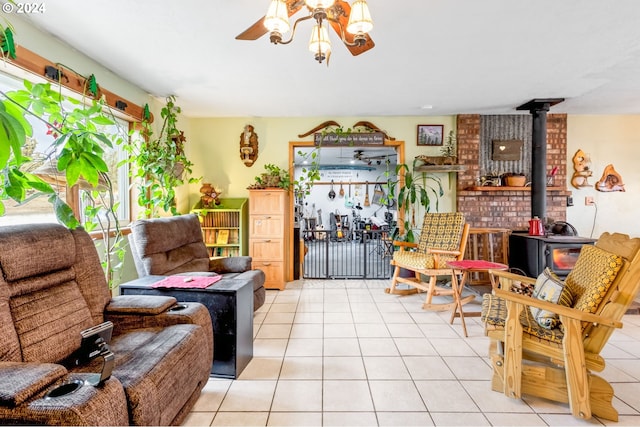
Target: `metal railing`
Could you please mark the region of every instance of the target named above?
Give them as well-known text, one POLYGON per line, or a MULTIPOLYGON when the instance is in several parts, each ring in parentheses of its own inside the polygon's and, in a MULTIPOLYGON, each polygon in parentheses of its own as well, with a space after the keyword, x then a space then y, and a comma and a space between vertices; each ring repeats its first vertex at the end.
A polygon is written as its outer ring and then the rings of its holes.
POLYGON ((377 229, 375 230, 355 230, 349 231, 339 238, 332 231, 322 230, 305 231, 303 235, 307 249, 303 262, 303 278, 308 279, 387 279, 391 277, 392 269, 390 262, 393 252, 393 248, 387 231, 377 229))

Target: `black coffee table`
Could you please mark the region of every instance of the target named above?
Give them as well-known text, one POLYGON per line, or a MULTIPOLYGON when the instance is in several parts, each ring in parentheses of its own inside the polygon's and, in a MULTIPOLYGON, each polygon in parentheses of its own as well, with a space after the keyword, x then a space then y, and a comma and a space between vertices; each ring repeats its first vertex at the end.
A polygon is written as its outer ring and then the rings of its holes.
POLYGON ((253 357, 253 287, 251 283, 243 280, 230 279, 224 278, 206 289, 188 288, 151 288, 151 285, 165 278, 167 276, 146 276, 120 285, 120 295, 151 295, 174 296, 178 301, 191 302, 199 302, 206 306, 211 316, 214 335, 214 349, 211 376, 236 379, 242 371, 253 357))

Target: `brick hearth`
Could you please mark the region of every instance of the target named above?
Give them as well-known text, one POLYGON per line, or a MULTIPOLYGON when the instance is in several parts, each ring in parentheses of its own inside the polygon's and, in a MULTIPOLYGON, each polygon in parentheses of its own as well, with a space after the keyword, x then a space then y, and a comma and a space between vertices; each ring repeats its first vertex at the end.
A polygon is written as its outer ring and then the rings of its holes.
MULTIPOLYGON (((522 129, 507 129, 508 134, 499 134, 483 135, 481 130, 482 120, 489 120, 497 116, 459 115, 457 121, 458 162, 467 168, 458 174, 457 193, 457 206, 459 211, 463 212, 472 227, 484 228, 499 227, 520 230, 528 228, 528 222, 531 218, 531 193, 529 189, 517 190, 490 189, 479 187, 478 178, 488 172, 482 170, 481 160, 490 150, 488 148, 494 139, 512 139, 512 132, 522 129)), ((567 170, 566 159, 566 114, 547 114, 547 171, 549 172, 554 165, 559 167, 552 187, 547 188, 547 221, 566 221, 567 196, 572 194, 565 187, 567 170)), ((527 180, 531 180, 530 165, 525 164, 523 172, 527 173, 527 180)), ((531 143, 525 139, 524 150, 531 150, 531 143)), ((490 160, 483 159, 484 164, 491 164, 490 160)), ((516 122, 523 121, 520 115, 516 122)), ((525 154, 525 158, 530 159, 530 155, 525 154)))

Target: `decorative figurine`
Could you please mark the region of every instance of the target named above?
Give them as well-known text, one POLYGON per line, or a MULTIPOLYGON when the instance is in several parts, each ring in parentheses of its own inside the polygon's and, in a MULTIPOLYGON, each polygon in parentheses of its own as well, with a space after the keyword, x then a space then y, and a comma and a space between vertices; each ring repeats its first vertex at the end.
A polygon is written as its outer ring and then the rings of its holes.
POLYGON ((588 182, 588 178, 592 176, 592 172, 590 169, 591 165, 591 161, 588 155, 584 153, 580 148, 575 154, 572 160, 573 162, 575 173, 574 171, 573 175, 571 179, 571 184, 576 188, 591 186, 588 182))
POLYGON ((201 198, 201 202, 202 208, 212 208, 221 203, 219 197, 220 199, 221 191, 216 189, 209 183, 203 183, 203 184, 199 191, 202 195, 201 198))
POLYGON ((243 132, 240 136, 240 156, 243 162, 247 167, 251 167, 257 159, 258 155, 258 135, 254 131, 254 127, 251 125, 246 125, 243 132))

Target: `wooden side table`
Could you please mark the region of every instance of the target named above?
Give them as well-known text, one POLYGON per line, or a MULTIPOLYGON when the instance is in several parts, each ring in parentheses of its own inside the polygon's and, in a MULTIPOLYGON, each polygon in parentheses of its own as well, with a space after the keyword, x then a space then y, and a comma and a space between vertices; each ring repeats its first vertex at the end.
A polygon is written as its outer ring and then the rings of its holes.
MULTIPOLYGON (((464 318, 463 303, 461 299, 461 295, 465 285, 469 277, 470 273, 476 273, 480 272, 487 273, 491 270, 506 270, 510 267, 505 264, 481 260, 462 260, 460 261, 451 261, 447 262, 447 266, 452 269, 452 287, 454 302, 450 322, 452 325, 455 317, 460 317, 465 337, 468 337, 466 326, 464 318), (458 282, 458 274, 462 275, 461 280, 458 282)), ((494 287, 493 278, 492 279, 491 287, 494 287)))

